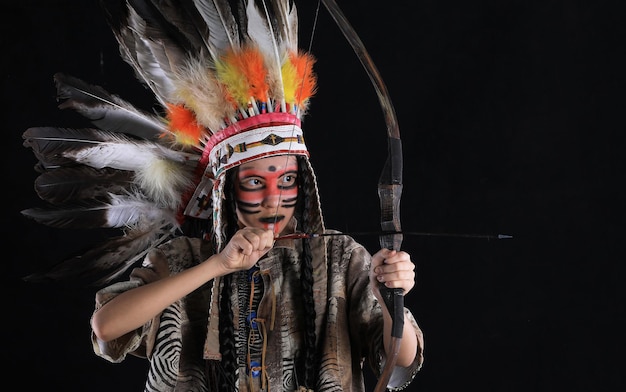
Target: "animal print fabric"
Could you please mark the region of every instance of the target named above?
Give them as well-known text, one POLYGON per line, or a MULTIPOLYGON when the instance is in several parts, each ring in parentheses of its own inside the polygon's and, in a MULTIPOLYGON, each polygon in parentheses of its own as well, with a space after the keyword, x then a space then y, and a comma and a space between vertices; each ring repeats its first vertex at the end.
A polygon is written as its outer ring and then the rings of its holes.
MULTIPOLYGON (((378 376, 384 365, 384 353, 382 349, 382 312, 369 287, 368 271, 371 257, 365 249, 347 235, 312 239, 317 247, 326 247, 328 265, 314 265, 315 282, 316 326, 321 363, 319 371, 316 392, 344 391, 365 392, 363 366, 365 361, 378 376)), ((217 324, 217 320, 209 320, 212 282, 208 283, 170 306, 141 328, 113 341, 101 342, 92 334, 93 349, 96 354, 112 362, 122 362, 128 354, 147 358, 150 362, 149 371, 145 386, 146 392, 202 391, 221 392, 211 382, 203 352, 209 326, 217 324)), ((299 240, 278 241, 275 248, 258 263, 263 283, 264 292, 256 307, 257 317, 263 319, 266 329, 267 348, 266 353, 267 391, 293 391, 298 387, 294 369, 300 355, 303 338, 303 318, 300 294, 298 249, 300 245, 299 240)), ((134 269, 129 281, 115 283, 96 293, 96 310, 119 293, 181 271, 203 261, 210 256, 208 244, 198 239, 178 237, 152 251, 143 262, 142 267, 134 269)), ((412 381, 423 363, 423 341, 422 332, 409 311, 404 309, 412 322, 404 328, 414 328, 420 344, 415 361, 407 368, 396 368, 388 386, 392 390, 402 390, 412 381)), ((260 381, 250 379, 246 363, 240 363, 235 390, 243 392, 260 390, 260 381)), ((238 288, 243 287, 238 279, 234 279, 233 304, 235 317, 248 311, 240 308, 245 301, 240 301, 238 288)), ((248 336, 237 331, 242 324, 235 320, 235 336, 248 336)), ((248 343, 239 338, 235 345, 241 350, 248 343)), ((212 368, 219 369, 219 361, 213 361, 212 368)))

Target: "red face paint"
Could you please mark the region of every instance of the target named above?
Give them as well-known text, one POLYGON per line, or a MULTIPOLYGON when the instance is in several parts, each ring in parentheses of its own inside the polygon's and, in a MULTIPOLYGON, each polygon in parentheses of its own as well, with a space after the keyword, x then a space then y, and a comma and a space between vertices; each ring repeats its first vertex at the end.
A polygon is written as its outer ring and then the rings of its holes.
POLYGON ((247 227, 253 227, 273 229, 276 234, 280 234, 293 215, 298 195, 297 177, 298 167, 296 158, 292 156, 276 156, 263 158, 242 164, 239 168, 235 188, 235 193, 237 200, 237 215, 240 223, 247 227))

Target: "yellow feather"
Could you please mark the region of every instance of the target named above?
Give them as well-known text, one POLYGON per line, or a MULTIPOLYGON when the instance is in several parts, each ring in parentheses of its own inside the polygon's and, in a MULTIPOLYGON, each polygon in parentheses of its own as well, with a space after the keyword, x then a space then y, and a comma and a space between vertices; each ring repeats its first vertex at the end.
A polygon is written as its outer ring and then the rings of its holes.
POLYGON ((245 106, 250 96, 249 91, 250 90, 245 73, 243 73, 238 60, 237 54, 230 52, 221 60, 216 63, 217 77, 226 87, 226 88, 235 102, 241 106, 245 106))
POLYGON ((299 86, 301 82, 298 78, 297 71, 295 67, 291 61, 286 61, 282 66, 281 70, 283 79, 284 93, 285 101, 290 103, 295 101, 296 93, 299 86))

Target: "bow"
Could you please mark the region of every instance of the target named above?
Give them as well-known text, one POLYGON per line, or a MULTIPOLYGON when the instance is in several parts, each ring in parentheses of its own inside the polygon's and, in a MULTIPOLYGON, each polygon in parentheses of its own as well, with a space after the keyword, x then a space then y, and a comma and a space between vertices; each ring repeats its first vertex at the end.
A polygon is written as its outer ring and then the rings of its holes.
MULTIPOLYGON (((402 190, 402 146, 395 111, 385 85, 376 67, 362 42, 334 0, 321 0, 352 47, 365 69, 375 89, 384 114, 388 138, 388 156, 378 183, 378 193, 380 201, 381 215, 381 228, 384 234, 379 239, 381 247, 400 251, 402 240, 399 207, 402 190)), ((404 299, 402 289, 390 289, 381 285, 380 290, 381 294, 393 320, 392 331, 392 351, 394 355, 387 359, 385 367, 377 385, 376 391, 384 390, 395 362, 402 336, 404 320, 404 299)))

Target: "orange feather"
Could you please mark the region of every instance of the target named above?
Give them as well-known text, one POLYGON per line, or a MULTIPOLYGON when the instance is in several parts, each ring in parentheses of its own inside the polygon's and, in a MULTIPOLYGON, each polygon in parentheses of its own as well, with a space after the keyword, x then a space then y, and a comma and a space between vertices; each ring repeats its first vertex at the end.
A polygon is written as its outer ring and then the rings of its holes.
POLYGON ((297 77, 300 82, 300 86, 295 90, 295 99, 297 104, 301 105, 308 99, 315 94, 317 87, 316 80, 316 76, 313 71, 313 66, 316 60, 311 54, 301 52, 299 53, 291 52, 289 55, 289 59, 295 68, 297 77))
POLYGON ((198 123, 193 112, 182 105, 168 104, 167 116, 169 123, 169 127, 176 136, 177 141, 184 145, 197 145, 203 132, 204 128, 200 125, 198 123))

